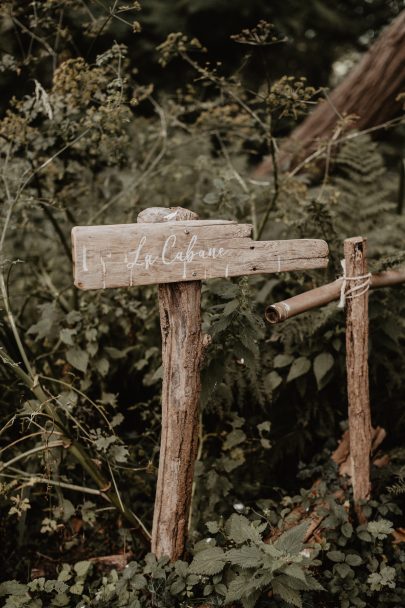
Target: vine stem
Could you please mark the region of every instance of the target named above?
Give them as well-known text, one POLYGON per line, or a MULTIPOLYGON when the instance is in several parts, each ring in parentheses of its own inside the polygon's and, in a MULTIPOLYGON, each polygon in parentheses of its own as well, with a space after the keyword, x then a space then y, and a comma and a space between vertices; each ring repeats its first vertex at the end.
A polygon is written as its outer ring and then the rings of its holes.
POLYGON ((276 154, 276 148, 275 143, 273 137, 270 137, 270 151, 273 165, 274 177, 274 192, 258 230, 257 237, 258 241, 261 237, 263 232, 269 218, 270 214, 274 209, 279 195, 279 182, 277 161, 276 154))

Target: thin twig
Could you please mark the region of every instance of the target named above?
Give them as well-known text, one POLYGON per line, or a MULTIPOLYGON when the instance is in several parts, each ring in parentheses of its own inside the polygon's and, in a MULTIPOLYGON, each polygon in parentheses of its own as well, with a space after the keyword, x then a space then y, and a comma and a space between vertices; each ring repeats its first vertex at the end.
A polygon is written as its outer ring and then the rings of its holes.
POLYGON ((36 453, 59 447, 68 447, 64 441, 54 441, 46 444, 38 446, 16 456, 10 460, 0 465, 0 473, 7 468, 17 462, 36 453))
POLYGON ((56 55, 55 51, 52 48, 44 39, 37 35, 28 28, 18 19, 13 15, 11 14, 10 16, 13 22, 18 25, 21 29, 23 31, 28 34, 31 38, 35 40, 43 46, 52 56, 56 55))
POLYGON ((16 343, 21 357, 28 372, 31 378, 34 379, 34 372, 31 366, 26 353, 25 349, 23 345, 12 313, 9 304, 8 296, 3 274, 0 270, 0 289, 3 299, 4 306, 9 323, 16 343))
MULTIPOLYGON (((37 431, 24 436, 6 445, 4 448, 0 449, 0 454, 9 449, 22 442, 35 436, 39 436, 39 435, 43 436, 44 431, 42 429, 41 431, 37 431)), ((52 434, 55 435, 57 434, 62 435, 62 433, 53 430, 52 434)))
POLYGON ((269 217, 271 213, 274 209, 276 205, 280 190, 279 185, 278 167, 277 163, 275 142, 272 136, 270 139, 270 149, 272 160, 274 179, 274 190, 273 195, 267 207, 266 211, 259 228, 258 233, 257 239, 260 239, 267 223, 269 217))
POLYGON ((94 488, 90 488, 83 486, 68 483, 50 479, 43 477, 33 476, 33 477, 26 475, 25 477, 19 478, 23 481, 28 482, 19 487, 28 487, 37 484, 43 484, 56 486, 56 487, 93 495, 100 496, 106 498, 104 493, 94 488))

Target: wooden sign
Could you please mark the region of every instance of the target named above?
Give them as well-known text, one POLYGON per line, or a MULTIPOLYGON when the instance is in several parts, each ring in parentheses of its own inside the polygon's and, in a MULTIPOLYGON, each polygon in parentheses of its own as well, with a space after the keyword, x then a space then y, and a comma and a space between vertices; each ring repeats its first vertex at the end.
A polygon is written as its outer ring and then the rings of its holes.
POLYGON ((252 226, 224 220, 198 220, 166 221, 159 223, 151 223, 96 226, 81 226, 73 228, 72 233, 75 285, 84 290, 200 280, 218 277, 230 277, 253 274, 318 268, 327 266, 328 247, 325 241, 312 239, 269 241, 251 241, 252 226))
POLYGON ((255 241, 251 240, 252 226, 224 220, 199 220, 195 212, 180 208, 156 208, 144 209, 138 216, 138 224, 75 227, 72 232, 75 285, 82 289, 92 289, 154 284, 159 284, 158 293, 162 339, 162 423, 161 446, 152 533, 152 551, 159 557, 166 555, 173 561, 182 557, 186 541, 192 492, 194 464, 197 452, 198 438, 200 383, 200 367, 209 338, 201 333, 201 280, 217 277, 229 277, 261 273, 268 273, 326 267, 328 260, 328 248, 326 242, 312 239, 269 241, 255 241))

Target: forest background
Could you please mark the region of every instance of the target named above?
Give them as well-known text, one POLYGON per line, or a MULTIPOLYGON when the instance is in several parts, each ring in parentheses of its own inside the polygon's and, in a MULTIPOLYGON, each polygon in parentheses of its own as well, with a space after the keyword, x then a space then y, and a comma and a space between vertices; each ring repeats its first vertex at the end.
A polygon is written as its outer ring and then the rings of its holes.
POLYGON ((241 601, 244 606, 400 607, 405 599, 403 511, 405 358, 404 287, 377 291, 370 295, 370 388, 373 423, 388 432, 377 456, 385 466, 372 468, 372 498, 364 508, 369 522, 359 526, 351 506, 351 488, 330 458, 347 425, 344 316, 335 303, 270 329, 263 321, 264 306, 339 277, 344 238, 360 234, 369 238, 370 271, 399 267, 404 262, 404 126, 399 103, 396 117, 370 132, 346 131, 356 117, 339 116, 335 131, 318 144, 319 157, 298 168, 281 161, 280 146, 317 103, 330 103, 329 94, 404 7, 396 0, 297 1, 147 0, 142 4, 105 0, 3 0, 0 5, 0 156, 1 162, 0 291, 0 419, 1 598, 8 608, 52 606, 229 606, 241 601), (189 545, 184 559, 172 564, 146 553, 143 540, 151 526, 160 440, 161 341, 155 286, 84 293, 73 287, 70 236, 73 225, 132 223, 145 207, 177 205, 193 209, 203 218, 221 218, 253 223, 255 238, 325 238, 331 250, 328 270, 210 281, 203 286, 203 329, 213 337, 204 363, 200 440, 194 483, 189 545), (322 526, 309 540, 306 536, 309 512, 322 516, 322 526), (258 180, 253 173, 265 156, 273 161, 267 175, 258 180), (286 532, 292 515, 304 522, 286 532))

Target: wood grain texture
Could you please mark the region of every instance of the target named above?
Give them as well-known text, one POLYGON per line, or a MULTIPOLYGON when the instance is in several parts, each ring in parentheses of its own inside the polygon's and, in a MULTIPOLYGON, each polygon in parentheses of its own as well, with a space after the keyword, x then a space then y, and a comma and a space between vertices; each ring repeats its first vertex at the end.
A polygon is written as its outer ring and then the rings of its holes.
MULTIPOLYGON (((162 427, 159 466, 154 512, 152 536, 152 551, 159 557, 166 555, 173 561, 180 558, 184 551, 186 540, 195 460, 197 451, 200 390, 200 370, 203 348, 200 305, 201 295, 201 281, 192 281, 160 285, 158 289, 162 342, 163 377, 162 396, 162 427)), ((159 210, 138 215, 138 221, 159 222, 159 210)), ((194 213, 177 207, 175 218, 179 221, 196 217, 194 213)), ((168 213, 164 208, 161 212, 162 222, 168 213)))
POLYGON ((151 209, 139 215, 145 223, 99 226, 79 226, 72 229, 73 254, 75 285, 83 290, 199 280, 219 277, 227 277, 326 267, 328 260, 328 248, 325 241, 314 239, 271 241, 253 241, 250 237, 252 230, 251 225, 219 220, 179 220, 180 215, 165 209, 162 223, 156 223, 151 209))
MULTIPOLYGON (((368 290, 362 296, 346 298, 346 358, 349 416, 350 450, 353 492, 356 512, 361 523, 365 521, 361 508, 360 501, 367 499, 370 493, 371 418, 369 395, 368 344, 368 290)), ((346 269, 346 276, 353 277, 367 275, 367 239, 363 237, 354 237, 344 241, 344 250, 346 269)), ((348 289, 365 283, 363 278, 356 281, 348 281, 348 289)))

